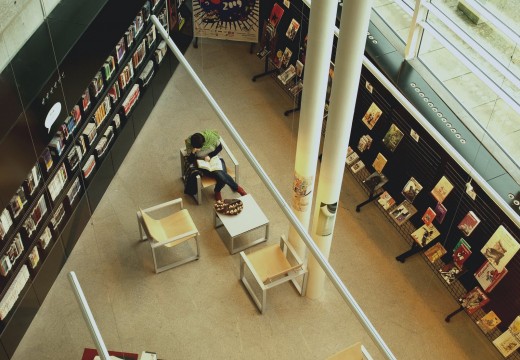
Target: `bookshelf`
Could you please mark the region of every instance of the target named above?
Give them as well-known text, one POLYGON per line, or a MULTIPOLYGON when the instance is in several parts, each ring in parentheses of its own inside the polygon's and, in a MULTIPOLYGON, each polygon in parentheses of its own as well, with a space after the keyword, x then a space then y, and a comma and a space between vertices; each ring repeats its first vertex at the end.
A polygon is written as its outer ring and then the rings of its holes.
MULTIPOLYGON (((21 87, 28 85, 19 98, 14 95, 13 106, 5 113, 11 115, 13 125, 9 129, 2 127, 0 149, 13 156, 0 159, 0 170, 13 167, 16 171, 0 184, 0 254, 0 283, 0 360, 11 357, 90 218, 170 78, 176 67, 172 57, 156 35, 156 30, 150 19, 151 14, 167 14, 170 4, 169 0, 154 1, 142 0, 130 4, 121 0, 110 0, 93 9, 93 4, 78 4, 71 0, 61 2, 49 16, 43 27, 50 27, 50 35, 38 30, 16 57, 29 57, 26 63, 30 65, 34 55, 46 41, 41 41, 41 36, 52 36, 58 65, 53 68, 34 65, 33 73, 41 71, 51 74, 47 77, 39 73, 31 80, 36 90, 28 88, 29 80, 21 78, 22 84, 17 84, 10 70, 16 67, 7 67, 1 78, 21 87), (43 129, 41 118, 45 119, 45 111, 39 108, 47 108, 57 102, 71 106, 62 110, 54 123, 43 129), (89 9, 90 19, 83 19, 85 24, 67 28, 68 33, 59 32, 65 25, 70 26, 66 19, 83 7, 89 9), (21 144, 33 144, 28 148, 21 148, 21 144)), ((185 52, 192 39, 191 31, 177 32, 172 35, 185 52)), ((17 88, 0 80, 0 89, 8 95, 17 88)))

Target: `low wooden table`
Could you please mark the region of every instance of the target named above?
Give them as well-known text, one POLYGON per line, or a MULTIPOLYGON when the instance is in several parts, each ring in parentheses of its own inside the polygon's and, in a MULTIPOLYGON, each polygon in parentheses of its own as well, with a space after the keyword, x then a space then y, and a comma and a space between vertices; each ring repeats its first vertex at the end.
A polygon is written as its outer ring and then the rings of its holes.
POLYGON ((269 221, 256 202, 250 194, 248 194, 239 198, 243 203, 243 209, 241 213, 237 215, 227 215, 219 213, 214 210, 214 223, 215 229, 223 225, 230 237, 228 242, 222 239, 230 254, 234 254, 259 243, 267 241, 269 229, 269 221), (235 247, 235 243, 238 237, 263 227, 265 227, 265 236, 255 240, 249 241, 245 241, 242 245, 235 247))

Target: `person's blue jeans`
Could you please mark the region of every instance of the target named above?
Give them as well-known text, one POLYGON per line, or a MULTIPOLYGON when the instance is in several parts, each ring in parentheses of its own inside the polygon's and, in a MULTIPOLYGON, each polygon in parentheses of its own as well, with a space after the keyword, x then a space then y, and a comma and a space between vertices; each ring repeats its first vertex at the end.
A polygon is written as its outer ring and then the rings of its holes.
POLYGON ((214 189, 215 192, 220 192, 225 185, 228 185, 232 190, 236 192, 238 188, 238 184, 234 180, 227 172, 226 164, 222 158, 220 159, 224 170, 219 170, 211 172, 204 169, 202 169, 205 175, 215 178, 217 182, 214 189))

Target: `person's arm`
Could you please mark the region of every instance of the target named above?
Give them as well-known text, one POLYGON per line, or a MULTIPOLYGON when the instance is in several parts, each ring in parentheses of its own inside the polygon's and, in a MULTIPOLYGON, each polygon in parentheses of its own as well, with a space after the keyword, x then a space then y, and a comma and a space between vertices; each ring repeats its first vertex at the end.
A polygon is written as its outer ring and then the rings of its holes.
POLYGON ((208 154, 209 157, 211 158, 217 155, 221 152, 223 148, 221 143, 219 143, 217 147, 213 151, 208 154))

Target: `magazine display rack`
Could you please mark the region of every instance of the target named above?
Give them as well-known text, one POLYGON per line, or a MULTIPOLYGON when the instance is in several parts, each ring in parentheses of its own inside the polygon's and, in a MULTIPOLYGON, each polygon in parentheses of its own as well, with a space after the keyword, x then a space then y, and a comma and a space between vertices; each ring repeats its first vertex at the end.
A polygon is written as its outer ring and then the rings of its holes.
MULTIPOLYGON (((155 26, 150 20, 152 13, 168 22, 166 15, 171 4, 166 0, 153 1, 142 0, 133 4, 121 3, 125 11, 112 3, 95 12, 96 16, 78 37, 71 50, 64 56, 60 68, 70 66, 76 53, 106 48, 107 53, 95 54, 81 64, 81 69, 94 69, 91 80, 81 83, 73 82, 86 74, 62 73, 56 81, 52 78, 53 87, 64 86, 57 94, 63 93, 72 105, 69 111, 56 104, 57 119, 48 129, 50 142, 33 144, 40 158, 31 168, 23 169, 28 175, 11 199, 0 212, 0 359, 10 358, 70 253, 107 187, 140 130, 174 70, 164 42, 157 38, 155 26), (117 40, 106 45, 88 41, 90 36, 97 36, 101 22, 108 37, 102 41, 117 40), (106 18, 118 17, 112 26, 105 27, 106 18), (129 20, 125 28, 123 22, 126 15, 129 20)), ((177 39, 184 52, 192 39, 190 34, 179 33, 177 39)), ((30 39, 24 47, 30 47, 40 39, 30 39)), ((47 105, 45 97, 38 105, 47 105)), ((15 148, 10 150, 16 152, 21 149, 15 148)), ((64 10, 58 6, 56 12, 64 10)))

